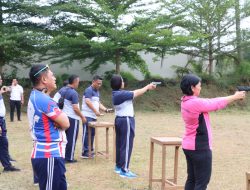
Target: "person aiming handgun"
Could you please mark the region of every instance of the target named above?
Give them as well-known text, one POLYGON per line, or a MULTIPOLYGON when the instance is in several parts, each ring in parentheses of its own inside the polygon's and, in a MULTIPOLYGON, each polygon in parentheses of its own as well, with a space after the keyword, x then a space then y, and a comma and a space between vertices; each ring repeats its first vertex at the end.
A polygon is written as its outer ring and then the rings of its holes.
POLYGON ((199 97, 201 90, 201 79, 197 76, 192 74, 188 74, 183 77, 180 84, 180 87, 184 95, 181 100, 181 112, 182 118, 185 124, 185 131, 183 137, 182 144, 182 148, 186 157, 187 169, 187 174, 188 174, 185 186, 185 190, 206 190, 208 184, 210 180, 212 169, 212 133, 209 116, 209 112, 220 110, 225 108, 229 104, 235 101, 245 99, 245 91, 237 91, 232 95, 227 96, 223 97, 211 98, 201 98, 199 97))

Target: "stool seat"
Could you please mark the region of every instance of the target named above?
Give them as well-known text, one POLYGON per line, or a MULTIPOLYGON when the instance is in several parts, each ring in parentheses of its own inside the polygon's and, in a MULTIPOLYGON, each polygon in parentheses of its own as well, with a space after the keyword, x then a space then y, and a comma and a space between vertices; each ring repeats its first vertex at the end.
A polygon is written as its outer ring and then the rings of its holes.
POLYGON ((181 146, 182 142, 182 138, 178 137, 151 137, 151 142, 153 142, 160 145, 174 145, 179 146, 177 145, 181 146))
POLYGON ((97 128, 105 127, 103 128, 110 127, 114 127, 114 123, 108 122, 97 121, 93 122, 94 121, 88 123, 88 125, 92 127, 96 128, 99 127, 97 128))
POLYGON ((166 137, 161 136, 163 137, 151 137, 150 142, 151 140, 150 153, 150 158, 149 177, 149 189, 152 189, 152 182, 161 182, 161 190, 166 190, 164 189, 173 190, 183 190, 184 188, 183 186, 177 185, 177 175, 178 161, 178 157, 179 147, 181 146, 182 142, 182 138, 178 137, 166 137), (154 144, 157 144, 161 146, 162 148, 162 175, 161 179, 157 179, 153 178, 153 160, 154 148, 154 144), (174 164, 174 174, 173 179, 166 179, 166 147, 170 147, 170 146, 174 147, 175 151, 174 164), (166 184, 168 184, 168 187, 166 187, 166 184))
MULTIPOLYGON (((104 155, 107 159, 109 156, 109 128, 113 128, 113 161, 115 161, 115 150, 116 148, 115 137, 116 139, 114 123, 101 121, 93 121, 88 123, 88 140, 89 150, 93 149, 92 148, 91 141, 91 128, 94 128, 95 130, 96 135, 95 136, 95 150, 96 156, 99 152, 100 155, 104 155), (98 130, 99 128, 103 128, 106 129, 106 150, 104 151, 98 151, 98 130)), ((89 151, 89 156, 91 159, 91 151, 89 151)))

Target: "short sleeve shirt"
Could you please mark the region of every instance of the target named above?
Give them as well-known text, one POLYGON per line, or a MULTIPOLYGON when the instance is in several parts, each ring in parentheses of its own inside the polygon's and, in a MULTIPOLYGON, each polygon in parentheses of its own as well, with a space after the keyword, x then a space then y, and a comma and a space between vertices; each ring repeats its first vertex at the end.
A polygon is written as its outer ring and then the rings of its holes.
POLYGON ((55 126, 54 119, 58 117, 61 113, 61 111, 58 107, 55 101, 45 94, 37 90, 32 90, 29 100, 27 113, 29 121, 30 128, 33 140, 34 140, 34 146, 31 157, 34 158, 41 158, 60 157, 64 157, 65 148, 66 144, 64 143, 66 138, 62 131, 55 126))
POLYGON ((99 91, 95 89, 91 86, 89 86, 89 87, 85 89, 83 96, 82 103, 82 112, 84 116, 96 119, 97 118, 94 112, 90 109, 86 103, 86 99, 89 99, 93 105, 96 110, 99 111, 100 96, 99 91))
POLYGON ((64 103, 63 112, 65 112, 68 117, 75 119, 80 120, 80 118, 75 112, 73 108, 73 104, 77 104, 78 108, 79 106, 79 96, 76 90, 72 88, 67 86, 68 87, 62 87, 55 96, 56 96, 56 99, 58 99, 63 96, 64 98, 64 103))
POLYGON ((133 103, 134 93, 130 91, 123 90, 119 90, 117 91, 113 91, 112 94, 112 102, 114 106, 115 110, 115 115, 118 116, 124 117, 125 116, 134 117, 134 112, 133 103))
POLYGON ((18 85, 14 86, 13 85, 10 87, 11 91, 10 96, 10 100, 19 101, 21 101, 22 96, 23 92, 23 87, 17 84, 18 85))
POLYGON ((0 95, 0 117, 5 117, 6 113, 6 110, 4 102, 2 95, 1 93, 0 95))

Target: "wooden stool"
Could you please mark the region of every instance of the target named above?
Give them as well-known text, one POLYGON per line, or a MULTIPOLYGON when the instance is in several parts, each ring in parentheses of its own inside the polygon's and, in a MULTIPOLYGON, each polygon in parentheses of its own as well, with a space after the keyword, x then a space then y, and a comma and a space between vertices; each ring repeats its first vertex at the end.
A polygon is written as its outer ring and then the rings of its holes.
POLYGON ((250 173, 248 172, 246 172, 246 190, 250 190, 250 173))
POLYGON ((182 139, 178 137, 151 137, 150 156, 149 178, 149 189, 152 189, 152 182, 161 182, 161 190, 166 190, 164 189, 173 190, 182 190, 185 188, 182 186, 177 185, 177 178, 178 158, 178 152, 182 142, 182 139), (162 178, 160 179, 153 179, 153 160, 154 148, 154 144, 158 144, 158 145, 162 146, 162 178), (175 151, 174 170, 174 175, 173 179, 166 179, 166 148, 167 146, 171 146, 175 147, 175 151), (166 183, 171 186, 165 187, 166 183))
POLYGON ((109 156, 109 128, 113 128, 113 161, 115 161, 115 157, 116 153, 115 154, 116 149, 115 136, 115 128, 113 123, 107 122, 89 122, 88 125, 88 137, 89 153, 89 158, 93 157, 91 155, 92 144, 91 146, 91 128, 94 128, 95 130, 95 151, 96 157, 98 153, 102 155, 104 155, 107 159, 109 156), (98 129, 101 128, 105 128, 106 130, 106 151, 100 151, 98 152, 98 129))

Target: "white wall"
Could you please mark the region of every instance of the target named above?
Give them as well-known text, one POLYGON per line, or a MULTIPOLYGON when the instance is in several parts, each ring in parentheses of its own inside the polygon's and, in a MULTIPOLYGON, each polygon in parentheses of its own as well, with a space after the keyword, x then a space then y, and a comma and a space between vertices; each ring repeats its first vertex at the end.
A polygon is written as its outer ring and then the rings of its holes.
MULTIPOLYGON (((188 59, 188 56, 183 54, 173 55, 169 55, 164 58, 164 62, 161 68, 161 60, 159 59, 158 61, 154 62, 153 60, 155 56, 151 53, 146 54, 142 52, 140 54, 144 60, 145 60, 148 65, 148 68, 151 74, 160 76, 164 78, 172 78, 176 77, 176 75, 172 67, 174 65, 183 66, 187 63, 188 59)), ((79 75, 81 80, 90 80, 92 79, 92 75, 88 72, 82 69, 90 63, 90 60, 86 60, 83 64, 80 64, 79 61, 74 61, 73 60, 72 65, 67 68, 65 67, 61 67, 60 64, 50 65, 51 69, 56 75, 60 75, 64 73, 71 74, 75 74, 79 75)), ((106 63, 108 64, 103 65, 97 70, 96 74, 102 75, 106 71, 113 70, 115 69, 115 65, 111 63, 106 63)), ((139 71, 135 70, 131 70, 126 64, 122 64, 121 66, 121 70, 124 71, 128 71, 132 73, 137 79, 142 80, 143 76, 139 71)), ((17 76, 20 78, 28 78, 29 68, 25 68, 19 65, 16 66, 18 67, 17 76)), ((12 68, 9 66, 5 66, 3 69, 4 72, 11 73, 12 68)), ((46 64, 50 63, 48 61, 40 62, 42 64, 46 64)))

